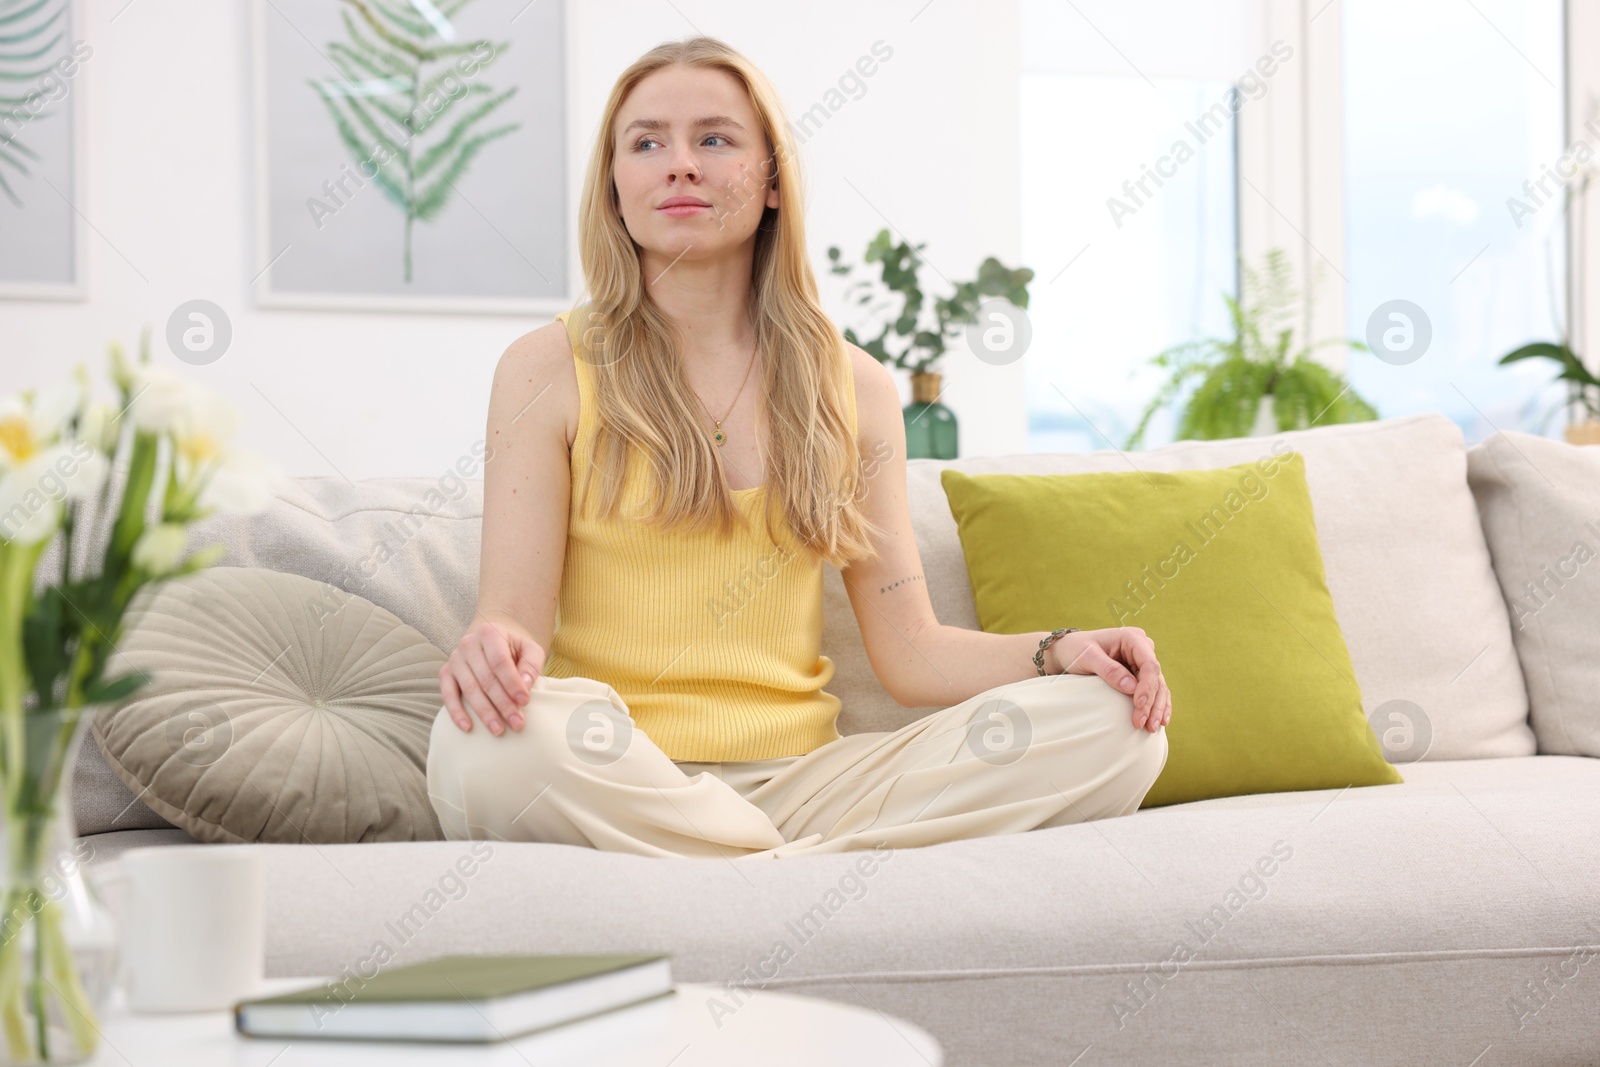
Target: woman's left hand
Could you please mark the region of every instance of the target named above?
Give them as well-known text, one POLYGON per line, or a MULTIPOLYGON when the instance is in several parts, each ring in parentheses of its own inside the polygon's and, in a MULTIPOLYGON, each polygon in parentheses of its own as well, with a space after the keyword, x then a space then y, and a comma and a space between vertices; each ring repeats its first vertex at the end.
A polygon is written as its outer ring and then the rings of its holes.
POLYGON ((1119 692, 1131 693, 1134 702, 1133 725, 1153 732, 1163 727, 1171 718, 1171 696, 1155 656, 1153 640, 1140 628, 1128 626, 1065 634, 1050 646, 1048 659, 1055 658, 1054 670, 1046 663, 1047 672, 1098 675, 1119 692))

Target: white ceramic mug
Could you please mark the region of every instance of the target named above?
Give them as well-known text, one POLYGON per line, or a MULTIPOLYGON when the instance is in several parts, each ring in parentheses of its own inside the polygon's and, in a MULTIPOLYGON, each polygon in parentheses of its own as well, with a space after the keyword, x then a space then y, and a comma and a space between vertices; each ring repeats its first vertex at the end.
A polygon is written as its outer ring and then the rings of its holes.
POLYGON ((122 855, 121 974, 130 1009, 141 1012, 191 1012, 229 1009, 236 1000, 261 993, 264 974, 264 872, 261 853, 249 845, 201 845, 135 847, 122 855))

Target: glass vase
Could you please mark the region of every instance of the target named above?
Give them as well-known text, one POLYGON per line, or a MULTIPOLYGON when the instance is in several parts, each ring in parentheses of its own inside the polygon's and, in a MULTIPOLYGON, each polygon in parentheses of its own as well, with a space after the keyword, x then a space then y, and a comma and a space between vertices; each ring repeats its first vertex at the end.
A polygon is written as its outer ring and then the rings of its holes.
POLYGON ((908 459, 925 458, 948 460, 958 458, 958 425, 954 413, 939 401, 941 374, 937 372, 924 372, 911 375, 913 399, 903 410, 908 459))
POLYGON ((35 710, 0 714, 0 784, 4 789, 0 842, 3 858, 4 913, 0 915, 0 1065, 83 1063, 92 1058, 99 1042, 100 1019, 116 981, 118 949, 112 914, 84 875, 83 864, 93 856, 93 845, 77 837, 72 810, 72 785, 78 750, 91 724, 94 708, 35 710))

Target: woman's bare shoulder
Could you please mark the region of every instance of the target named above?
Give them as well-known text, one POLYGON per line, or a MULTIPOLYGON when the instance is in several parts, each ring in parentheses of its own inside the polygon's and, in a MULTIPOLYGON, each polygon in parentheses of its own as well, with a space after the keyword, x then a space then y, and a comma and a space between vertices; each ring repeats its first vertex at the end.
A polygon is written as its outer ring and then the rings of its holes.
POLYGON ((566 325, 558 319, 521 335, 505 349, 495 370, 494 391, 517 405, 517 420, 539 408, 537 421, 544 423, 556 418, 561 423, 569 450, 575 438, 578 420, 579 396, 573 351, 566 325))
POLYGON ((859 346, 845 342, 846 351, 850 358, 853 374, 857 416, 857 437, 875 441, 893 441, 892 424, 902 419, 899 386, 889 368, 859 346))

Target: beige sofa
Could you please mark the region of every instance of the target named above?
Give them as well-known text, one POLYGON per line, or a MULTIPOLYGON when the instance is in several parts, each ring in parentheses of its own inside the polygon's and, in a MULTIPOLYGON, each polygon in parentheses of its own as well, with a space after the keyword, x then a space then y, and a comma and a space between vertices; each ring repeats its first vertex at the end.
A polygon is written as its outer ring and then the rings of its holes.
MULTIPOLYGON (((1600 1062, 1600 763, 1597 686, 1550 707, 1563 667, 1513 624, 1503 590, 1522 586, 1528 521, 1514 483, 1543 473, 1506 470, 1532 439, 1503 434, 1468 452, 1455 425, 1434 414, 1278 435, 1304 453, 1326 573, 1370 716, 1406 780, 1400 785, 1235 797, 1143 810, 1124 818, 893 853, 866 873, 849 853, 750 866, 719 861, 649 859, 532 842, 268 845, 268 975, 371 973, 378 960, 413 961, 448 953, 668 950, 680 980, 754 985, 854 1002, 920 1022, 944 1044, 950 1065, 1123 1064, 1572 1064, 1600 1062), (1541 680, 1532 724, 1525 671, 1541 680)), ((446 648, 462 633, 475 602, 481 486, 466 463, 437 477, 374 480, 294 479, 264 517, 213 522, 234 566, 267 566, 329 581, 381 604, 446 648)), ((90 737, 78 764, 76 820, 93 845, 92 878, 128 847, 191 839, 142 805, 107 768, 90 737)), ((929 590, 941 622, 977 627, 961 549, 933 461, 910 462, 910 499, 929 590)), ((842 731, 888 729, 927 711, 897 707, 872 677, 838 572, 826 567, 825 653, 835 661, 842 731)), ((971 458, 948 464, 966 472, 1055 473, 1224 466, 1263 456, 1276 438, 1180 444, 1147 452, 971 458)), ((1567 611, 1596 603, 1594 591, 1564 593, 1567 611)), ((1240 648, 1240 670, 1273 649, 1240 648)), ((1600 521, 1600 478, 1589 496, 1600 521)), ((1600 629, 1588 621, 1589 656, 1600 629)))

